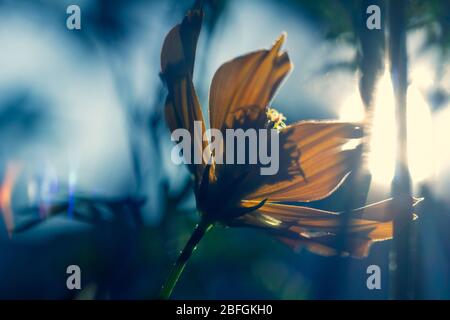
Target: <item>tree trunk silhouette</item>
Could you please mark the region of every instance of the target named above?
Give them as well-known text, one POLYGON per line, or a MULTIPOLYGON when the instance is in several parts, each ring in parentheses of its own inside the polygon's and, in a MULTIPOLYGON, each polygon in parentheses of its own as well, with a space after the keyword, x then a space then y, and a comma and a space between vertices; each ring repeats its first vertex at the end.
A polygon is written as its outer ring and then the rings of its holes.
POLYGON ((396 106, 397 136, 397 144, 396 169, 391 191, 394 200, 393 205, 397 214, 394 220, 394 224, 393 281, 393 298, 398 299, 413 299, 413 287, 412 280, 413 268, 411 252, 412 229, 412 225, 411 184, 410 174, 408 166, 407 147, 407 89, 408 85, 407 74, 407 64, 406 23, 405 8, 406 0, 389 0, 388 12, 389 42, 389 54, 392 82, 393 82, 396 106))

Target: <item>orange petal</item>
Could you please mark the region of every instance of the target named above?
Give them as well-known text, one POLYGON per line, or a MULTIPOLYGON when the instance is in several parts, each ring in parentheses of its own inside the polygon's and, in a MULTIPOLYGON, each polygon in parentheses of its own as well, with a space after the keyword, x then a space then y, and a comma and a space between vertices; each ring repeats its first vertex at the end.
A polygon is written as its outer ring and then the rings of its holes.
MULTIPOLYGON (((307 207, 274 203, 267 203, 252 214, 261 219, 261 220, 275 227, 286 228, 300 234, 327 233, 338 234, 341 230, 343 221, 341 214, 307 207)), ((382 222, 374 220, 364 219, 358 218, 358 215, 351 215, 347 226, 349 235, 353 233, 365 233, 367 237, 376 241, 388 239, 392 238, 392 221, 382 222)), ((244 206, 251 206, 257 202, 251 201, 246 201, 244 206)))
MULTIPOLYGON (((329 255, 336 254, 339 245, 337 235, 343 232, 344 222, 340 213, 333 212, 300 206, 288 205, 273 203, 267 203, 256 211, 239 218, 235 224, 238 225, 260 228, 268 231, 292 247, 296 249, 301 246, 305 246, 312 251, 322 255, 329 255)), ((393 238, 393 225, 392 220, 388 221, 381 221, 361 219, 361 209, 356 209, 353 213, 345 226, 345 231, 347 236, 345 251, 351 255, 357 257, 363 257, 367 255, 371 242, 387 240, 393 238)), ((385 201, 368 207, 374 214, 377 209, 385 209, 385 201)), ((250 207, 254 205, 257 201, 242 201, 243 206, 250 207)))
POLYGON ((181 23, 172 28, 166 36, 163 45, 161 55, 161 69, 164 76, 175 76, 180 73, 183 74, 189 74, 192 76, 193 73, 197 43, 201 27, 203 16, 203 12, 200 10, 190 10, 181 23))
MULTIPOLYGON (((271 201, 296 201, 305 202, 317 200, 327 197, 339 186, 350 172, 356 160, 360 155, 360 151, 354 149, 342 150, 343 145, 350 141, 350 139, 360 137, 361 131, 359 125, 345 122, 308 121, 297 123, 282 129, 282 134, 288 135, 289 143, 295 144, 299 153, 294 160, 298 162, 305 176, 298 174, 294 176, 287 176, 283 181, 275 183, 269 182, 280 180, 275 177, 259 177, 268 180, 254 192, 245 198, 251 199, 263 199, 267 198, 271 201)), ((282 148, 279 152, 285 152, 282 148)))
MULTIPOLYGON (((270 216, 283 222, 289 222, 296 221, 300 219, 319 219, 334 218, 339 217, 338 213, 334 212, 317 209, 308 207, 273 203, 266 203, 263 207, 259 208, 258 213, 261 214, 270 216)), ((258 201, 249 200, 245 200, 241 202, 242 206, 247 207, 252 207, 258 204, 258 201)))
MULTIPOLYGON (((192 80, 196 47, 201 25, 202 16, 202 12, 198 10, 192 10, 184 19, 182 23, 174 27, 167 35, 164 42, 161 55, 161 61, 162 75, 168 87, 168 94, 165 108, 166 120, 172 132, 177 129, 182 128, 188 130, 191 136, 191 145, 192 143, 191 158, 196 152, 201 156, 204 149, 207 148, 208 142, 203 140, 203 134, 205 130, 204 118, 192 80), (198 120, 201 124, 202 133, 196 132, 194 124, 198 120), (196 150, 193 149, 197 146, 196 150)), ((197 186, 201 178, 206 164, 202 160, 202 164, 194 164, 190 165, 190 170, 196 176, 197 186)))
POLYGON ((233 121, 234 113, 239 109, 247 107, 256 107, 263 110, 268 106, 276 91, 282 81, 293 67, 286 52, 280 54, 280 49, 285 37, 284 33, 276 42, 270 50, 262 50, 245 55, 234 59, 224 64, 218 69, 213 78, 210 93, 210 119, 211 127, 217 129, 222 129, 225 127, 231 127, 233 121))

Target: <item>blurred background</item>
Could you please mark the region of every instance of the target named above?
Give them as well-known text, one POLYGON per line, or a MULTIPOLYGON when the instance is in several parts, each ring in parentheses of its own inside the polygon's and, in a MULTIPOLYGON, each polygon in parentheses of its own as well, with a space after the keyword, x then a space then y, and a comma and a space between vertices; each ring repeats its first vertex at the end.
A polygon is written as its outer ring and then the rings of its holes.
MULTIPOLYGON (((70 0, 1 0, 0 9, 0 299, 155 299, 172 265, 198 220, 191 181, 186 168, 170 162, 171 140, 161 112, 166 92, 159 77, 161 47, 165 34, 181 20, 194 1, 164 0, 70 0), (80 265, 82 273, 82 290, 69 291, 66 287, 66 267, 72 264, 80 265), (81 9, 81 30, 66 29, 67 7, 76 3, 81 9)), ((368 202, 380 201, 390 196, 395 167, 396 139, 395 102, 384 30, 386 1, 344 0, 206 0, 205 17, 198 47, 194 80, 203 107, 207 106, 209 85, 215 71, 225 61, 256 49, 269 47, 283 30, 288 33, 286 47, 295 68, 272 103, 291 122, 306 119, 363 120, 366 112, 372 124, 366 155, 369 173, 364 192, 368 202), (372 4, 380 5, 383 30, 366 29, 366 8, 372 4)), ((426 199, 414 210, 419 217, 412 225, 415 233, 412 257, 414 299, 450 299, 450 179, 450 69, 448 65, 450 37, 450 3, 445 0, 411 0, 404 3, 408 66, 407 119, 412 194, 426 199)), ((367 259, 316 256, 305 250, 295 253, 271 237, 257 230, 216 228, 207 234, 190 261, 173 294, 178 299, 388 299, 392 297, 391 273, 395 266, 390 256, 394 241, 375 243, 367 259), (382 274, 381 290, 367 290, 367 267, 374 264, 380 266, 382 274)), ((328 210, 345 210, 354 190, 345 183, 331 198, 310 205, 328 210)))

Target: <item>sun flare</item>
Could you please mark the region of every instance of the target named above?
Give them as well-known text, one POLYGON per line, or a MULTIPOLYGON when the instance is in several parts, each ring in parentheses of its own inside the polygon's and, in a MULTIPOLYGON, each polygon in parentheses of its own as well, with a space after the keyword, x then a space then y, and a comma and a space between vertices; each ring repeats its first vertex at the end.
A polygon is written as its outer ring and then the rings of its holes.
MULTIPOLYGON (((376 91, 374 108, 371 118, 372 125, 369 131, 368 166, 374 182, 379 185, 386 186, 390 184, 394 176, 397 141, 395 106, 395 99, 390 75, 387 71, 379 80, 376 91)), ((422 94, 413 82, 408 88, 407 103, 408 149, 408 157, 411 176, 414 183, 418 183, 430 177, 433 171, 433 165, 429 160, 433 151, 432 136, 432 119, 430 109, 422 94)), ((345 100, 340 110, 340 119, 347 121, 362 121, 364 117, 364 107, 360 96, 354 93, 345 100)))

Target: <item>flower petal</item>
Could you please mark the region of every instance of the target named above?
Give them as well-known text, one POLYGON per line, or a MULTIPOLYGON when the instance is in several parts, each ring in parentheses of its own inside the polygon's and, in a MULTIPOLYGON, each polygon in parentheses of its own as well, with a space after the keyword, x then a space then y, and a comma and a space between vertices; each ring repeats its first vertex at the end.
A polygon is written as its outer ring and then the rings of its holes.
POLYGON ((161 69, 164 76, 173 76, 189 74, 192 76, 194 67, 196 49, 199 33, 200 33, 203 16, 202 10, 190 10, 181 23, 172 28, 166 36, 163 45, 161 55, 161 69))
MULTIPOLYGON (((167 35, 164 42, 161 55, 161 62, 162 76, 168 88, 168 94, 166 100, 165 108, 166 120, 171 131, 181 128, 188 130, 192 138, 191 143, 192 147, 191 156, 197 153, 201 155, 203 151, 208 146, 208 142, 202 140, 205 129, 204 119, 201 108, 195 90, 192 79, 197 41, 201 27, 202 13, 200 10, 192 10, 187 14, 182 23, 174 27, 167 35), (201 122, 202 133, 195 130, 195 121, 201 122), (199 150, 193 150, 195 146, 199 150)), ((196 178, 197 188, 206 164, 203 160, 201 164, 191 164, 189 168, 196 178)))
POLYGON ((245 55, 234 59, 224 64, 218 69, 213 78, 210 91, 210 120, 211 128, 223 130, 225 127, 231 128, 235 114, 239 109, 249 107, 256 107, 262 110, 266 108, 273 97, 280 84, 292 68, 292 65, 286 52, 280 54, 280 49, 285 37, 284 33, 276 42, 270 50, 262 50, 245 55))
POLYGON ((252 179, 259 179, 260 188, 245 197, 248 199, 263 199, 267 198, 271 201, 294 201, 305 202, 318 200, 327 197, 339 186, 350 172, 360 154, 360 149, 353 149, 343 150, 343 146, 352 139, 361 137, 361 128, 357 124, 341 122, 313 121, 307 121, 294 124, 282 129, 280 135, 287 135, 288 143, 281 147, 280 154, 280 170, 278 174, 283 177, 271 176, 259 176, 253 175, 252 179), (288 170, 292 163, 299 165, 302 170, 288 170), (283 152, 291 153, 284 156, 283 152), (295 148, 293 152, 292 144, 295 148))
MULTIPOLYGON (((300 234, 309 235, 324 233, 329 234, 335 234, 339 233, 343 222, 341 214, 307 207, 281 204, 275 203, 267 203, 253 213, 253 224, 259 219, 259 223, 263 224, 270 219, 270 225, 289 230, 300 234)), ((376 241, 388 239, 392 238, 392 231, 388 228, 392 221, 379 221, 359 218, 359 209, 354 211, 347 226, 349 234, 356 233, 365 233, 371 239, 376 241)), ((257 202, 251 201, 245 201, 245 206, 251 206, 257 202)), ((381 205, 380 209, 385 209, 381 205)))
MULTIPOLYGON (((324 255, 336 254, 339 247, 338 234, 346 232, 346 244, 344 251, 355 257, 362 257, 366 256, 371 243, 391 239, 393 235, 393 220, 385 220, 387 206, 392 200, 387 200, 352 211, 350 219, 343 222, 341 214, 307 207, 272 203, 265 203, 262 207, 255 211, 239 218, 231 225, 261 228, 269 232, 294 248, 305 246, 314 252, 324 255), (374 219, 361 218, 364 209, 374 219)), ((251 208, 257 201, 243 201, 242 206, 251 208)))

